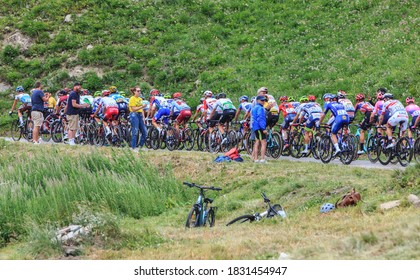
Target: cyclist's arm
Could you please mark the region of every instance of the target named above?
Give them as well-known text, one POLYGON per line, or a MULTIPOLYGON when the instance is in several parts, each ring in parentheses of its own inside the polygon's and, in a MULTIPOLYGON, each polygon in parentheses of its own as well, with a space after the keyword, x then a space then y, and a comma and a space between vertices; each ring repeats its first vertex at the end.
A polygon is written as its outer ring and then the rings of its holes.
POLYGON ((216 108, 217 107, 213 108, 213 109, 210 115, 210 118, 211 120, 215 112, 216 108))
POLYGON ((97 108, 97 109, 94 114, 94 118, 95 117, 97 116, 99 111, 100 111, 102 107, 102 103, 100 103, 97 108))
POLYGON ((234 119, 234 121, 237 121, 239 115, 241 110, 241 109, 240 105, 238 109, 236 112, 234 119))
POLYGON ((14 99, 14 101, 12 105, 11 111, 13 112, 15 109, 16 105, 18 101, 17 99, 14 99))
POLYGON ((420 122, 420 115, 418 116, 417 117, 417 118, 414 124, 415 129, 416 128, 420 122))

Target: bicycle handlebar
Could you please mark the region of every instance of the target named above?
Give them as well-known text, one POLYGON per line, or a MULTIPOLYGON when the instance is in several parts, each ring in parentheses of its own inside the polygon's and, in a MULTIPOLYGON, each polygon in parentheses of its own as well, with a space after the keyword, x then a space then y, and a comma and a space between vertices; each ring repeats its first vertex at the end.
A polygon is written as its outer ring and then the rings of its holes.
POLYGON ((205 190, 204 189, 217 191, 221 191, 222 189, 223 188, 219 188, 212 186, 201 186, 194 184, 196 183, 183 182, 183 184, 188 186, 190 187, 194 187, 205 190))

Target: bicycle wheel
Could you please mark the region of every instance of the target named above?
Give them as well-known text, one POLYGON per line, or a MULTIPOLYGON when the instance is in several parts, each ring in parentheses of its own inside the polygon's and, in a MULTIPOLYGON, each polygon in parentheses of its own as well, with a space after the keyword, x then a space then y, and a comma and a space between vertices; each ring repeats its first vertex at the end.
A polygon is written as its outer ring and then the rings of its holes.
POLYGON ((279 133, 277 132, 273 132, 272 135, 271 143, 270 152, 271 157, 276 159, 279 158, 283 149, 283 142, 279 133))
POLYGON ((304 148, 304 138, 301 132, 296 135, 291 140, 290 145, 290 149, 292 157, 297 158, 303 157, 301 152, 302 152, 304 148))
POLYGON ((31 141, 32 139, 34 124, 32 120, 28 120, 26 124, 26 130, 23 135, 23 136, 27 141, 31 141))
POLYGON ((22 128, 20 127, 19 126, 20 123, 19 120, 14 120, 12 123, 10 131, 11 131, 11 136, 14 141, 19 141, 21 139, 22 135, 22 128))
POLYGON ((417 162, 420 163, 420 138, 417 138, 414 144, 414 148, 413 149, 414 153, 414 157, 417 162))
POLYGON ((184 131, 184 144, 185 148, 187 151, 191 151, 194 147, 195 142, 194 140, 193 131, 191 129, 187 128, 184 131))
POLYGON ((63 130, 61 121, 54 121, 51 125, 51 137, 53 141, 53 142, 57 143, 61 142, 63 137, 62 133, 62 129, 63 130))
POLYGON ((222 139, 221 135, 219 131, 214 130, 210 135, 209 140, 209 151, 212 153, 218 153, 220 150, 222 139))
POLYGON ((103 125, 97 125, 95 131, 95 135, 93 141, 95 146, 96 146, 100 147, 104 145, 106 140, 105 137, 105 131, 103 125))
POLYGON ((157 129, 153 127, 153 128, 150 129, 150 141, 151 147, 155 150, 159 149, 160 145, 160 140, 159 133, 158 129, 157 129))
POLYGON ((342 139, 341 146, 340 160, 343 164, 347 165, 351 163, 354 157, 354 143, 355 139, 352 139, 352 135, 344 135, 342 139))
POLYGON ((51 132, 49 128, 50 128, 50 123, 46 120, 44 120, 40 129, 41 139, 45 142, 49 142, 51 138, 51 132))
POLYGON ((90 123, 87 128, 87 136, 86 134, 87 139, 87 143, 91 144, 89 145, 94 145, 95 130, 95 125, 91 123, 90 123))
POLYGON ((193 143, 194 141, 193 149, 194 151, 198 151, 200 150, 199 141, 200 130, 201 129, 197 128, 193 130, 192 129, 192 133, 193 143))
POLYGON ((334 147, 333 143, 329 135, 323 135, 318 145, 318 154, 320 158, 323 163, 328 163, 331 161, 333 153, 334 147))
POLYGON ((391 159, 393 152, 393 148, 386 149, 386 148, 388 141, 386 136, 382 136, 378 141, 377 149, 377 153, 379 162, 383 165, 387 165, 391 160, 391 159))
POLYGON ((185 226, 188 228, 195 227, 199 226, 198 225, 199 218, 199 214, 200 214, 197 208, 193 206, 190 211, 187 218, 185 226))
POLYGON ((206 220, 207 220, 210 227, 214 227, 215 223, 215 213, 213 209, 212 208, 208 211, 208 215, 206 220))
POLYGON ((166 140, 165 138, 166 146, 170 152, 178 148, 178 136, 174 127, 169 127, 166 134, 166 140))
POLYGON ((249 214, 247 215, 243 215, 236 218, 227 223, 226 226, 233 225, 231 224, 238 223, 253 222, 255 219, 254 215, 249 215, 249 214))
POLYGON ((368 139, 367 143, 366 150, 368 158, 372 163, 376 163, 378 160, 378 155, 377 142, 377 138, 376 136, 372 136, 368 139))
POLYGON ((249 133, 246 138, 246 149, 248 154, 251 155, 252 155, 253 150, 255 142, 255 136, 254 139, 251 139, 252 133, 249 133))
POLYGON ((313 158, 319 160, 320 158, 319 156, 317 147, 320 140, 321 140, 321 136, 319 135, 315 135, 315 136, 311 138, 310 147, 311 145, 311 153, 313 156, 313 158))
POLYGON ((413 154, 413 150, 410 144, 408 137, 402 137, 397 141, 396 148, 396 153, 398 160, 401 165, 405 167, 406 166, 411 162, 413 154))

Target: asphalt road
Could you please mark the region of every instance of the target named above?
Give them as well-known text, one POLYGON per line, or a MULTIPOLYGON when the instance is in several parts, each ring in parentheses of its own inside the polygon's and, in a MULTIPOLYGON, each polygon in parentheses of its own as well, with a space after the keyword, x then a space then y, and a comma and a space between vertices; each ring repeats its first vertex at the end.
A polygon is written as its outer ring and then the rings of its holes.
MULTIPOLYGON (((336 164, 341 165, 346 168, 349 167, 353 167, 366 168, 375 169, 398 170, 404 170, 405 168, 398 163, 396 164, 391 164, 391 163, 385 166, 379 163, 380 162, 374 163, 372 163, 368 160, 357 160, 353 161, 350 165, 343 165, 339 159, 335 159, 328 163, 329 164, 336 164)), ((285 160, 301 162, 312 162, 320 164, 324 164, 322 162, 311 157, 309 158, 301 158, 297 159, 290 156, 286 157, 282 156, 277 160, 285 160)), ((13 139, 9 137, 0 137, 8 141, 13 141, 13 139)), ((50 142, 46 143, 41 141, 42 144, 55 144, 51 139, 50 142)), ((21 139, 20 142, 28 143, 25 139, 21 139)), ((276 159, 268 159, 269 162, 274 160, 276 159)), ((414 165, 413 161, 411 164, 414 165)), ((154 150, 149 150, 152 151, 154 150)), ((187 152, 189 151, 184 151, 187 152)))

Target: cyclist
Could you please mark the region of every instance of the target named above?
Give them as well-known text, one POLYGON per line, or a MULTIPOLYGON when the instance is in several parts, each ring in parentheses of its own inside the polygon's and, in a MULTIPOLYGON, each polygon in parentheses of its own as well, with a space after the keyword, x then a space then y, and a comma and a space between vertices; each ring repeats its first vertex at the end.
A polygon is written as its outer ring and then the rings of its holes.
POLYGON ((240 122, 244 124, 243 125, 244 132, 245 134, 248 130, 248 126, 247 123, 248 123, 250 119, 250 115, 252 107, 252 105, 249 101, 248 103, 248 96, 244 95, 239 98, 239 100, 240 104, 234 118, 235 121, 237 121, 240 113, 242 110, 244 113, 244 117, 242 121, 240 122))
MULTIPOLYGON (((157 128, 160 134, 161 131, 161 125, 158 124, 157 121, 165 117, 169 117, 170 115, 170 110, 171 104, 173 100, 171 99, 166 99, 159 93, 158 93, 156 89, 153 96, 152 95, 151 108, 149 111, 150 116, 152 112, 156 112, 153 116, 152 121, 152 125, 156 128, 157 128)), ((171 96, 166 96, 169 97, 171 96)))
MULTIPOLYGON (((105 129, 106 137, 109 138, 111 134, 111 131, 109 127, 108 121, 110 121, 114 122, 117 118, 119 113, 118 111, 118 107, 117 103, 114 99, 109 96, 111 91, 107 90, 103 90, 102 95, 103 95, 99 102, 99 104, 96 110, 95 109, 94 117, 100 116, 98 117, 104 120, 103 125, 104 123, 105 129)), ((116 131, 114 131, 114 132, 116 136, 116 131)), ((116 139, 111 139, 114 140, 116 139)))
MULTIPOLYGON (((371 115, 370 122, 371 123, 376 123, 380 126, 385 124, 388 122, 389 118, 389 113, 385 114, 382 123, 378 122, 379 118, 379 117, 382 113, 384 101, 383 100, 383 95, 388 91, 384 88, 379 88, 376 93, 376 98, 377 100, 375 104, 374 109, 371 115)), ((378 128, 378 132, 379 134, 383 134, 381 128, 378 128)))
POLYGON ((65 89, 60 90, 58 94, 58 101, 55 108, 55 114, 59 115, 60 114, 64 114, 64 109, 66 108, 67 104, 69 90, 67 88, 63 88, 65 89))
POLYGON ((117 118, 117 121, 122 117, 126 119, 128 118, 128 111, 129 111, 128 107, 128 103, 124 97, 118 92, 116 88, 110 87, 110 96, 112 98, 116 101, 118 108, 119 114, 117 118), (111 89, 111 88, 114 90, 114 93, 111 89))
MULTIPOLYGON (((301 113, 303 108, 309 101, 308 97, 304 96, 302 96, 299 100, 299 104, 296 108, 296 114, 293 120, 293 123, 297 123, 297 121, 301 113)), ((303 117, 304 117, 302 121, 306 122, 307 118, 307 117, 304 113, 303 117)))
POLYGON ((222 135, 225 137, 225 131, 223 126, 226 124, 228 129, 228 125, 230 121, 232 121, 235 116, 236 112, 236 108, 233 104, 231 100, 227 98, 225 93, 219 93, 217 96, 217 101, 216 101, 213 109, 210 115, 210 119, 212 119, 212 116, 216 114, 218 108, 222 109, 223 110, 221 116, 219 120, 218 127, 222 135))
POLYGON ((412 131, 414 131, 420 122, 420 107, 413 102, 415 102, 414 97, 410 97, 412 96, 406 98, 406 112, 411 115, 412 119, 410 124, 410 128, 408 131, 408 135, 410 140, 410 144, 413 145, 413 140, 412 131))
POLYGON ((208 121, 209 133, 212 133, 215 126, 217 122, 221 117, 224 111, 220 108, 215 106, 217 99, 213 97, 213 93, 209 90, 208 90, 204 93, 205 95, 205 99, 203 103, 204 110, 205 110, 204 114, 204 118, 208 121))
POLYGON ((200 103, 196 108, 194 116, 192 121, 197 123, 198 126, 201 130, 202 128, 201 122, 204 121, 204 111, 205 113, 204 106, 204 102, 205 98, 203 97, 204 98, 200 98, 200 103), (199 119, 196 122, 196 118, 200 115, 199 119))
POLYGON ((292 97, 282 96, 280 98, 280 104, 279 108, 281 111, 283 115, 283 123, 281 124, 282 130, 282 136, 285 142, 284 149, 285 149, 289 146, 287 130, 289 129, 290 125, 293 121, 296 115, 296 109, 300 104, 296 102, 291 101, 294 100, 292 97))
MULTIPOLYGON (((310 129, 314 127, 319 128, 319 123, 322 111, 322 110, 321 106, 317 103, 316 102, 316 97, 313 95, 309 95, 307 99, 308 99, 309 102, 304 104, 301 109, 301 111, 299 115, 299 123, 303 123, 303 120, 306 119, 306 121, 305 126, 310 129)), ((309 149, 310 135, 312 132, 305 130, 304 138, 305 148, 302 152, 302 154, 308 154, 309 152, 308 147, 309 149)))
POLYGON ((363 115, 364 113, 364 118, 362 122, 360 124, 360 138, 359 142, 360 148, 358 152, 358 156, 365 153, 364 149, 365 139, 365 131, 369 129, 370 125, 370 121, 371 115, 374 109, 373 105, 369 102, 365 101, 365 96, 362 92, 356 95, 355 115, 359 110, 363 115))
POLYGON ((347 113, 343 104, 338 102, 337 96, 333 95, 330 103, 328 103, 324 111, 321 115, 320 123, 322 123, 328 111, 332 111, 331 112, 334 117, 334 121, 331 128, 331 138, 335 148, 335 151, 334 156, 341 152, 341 151, 338 144, 337 134, 344 126, 349 124, 349 117, 347 113))
POLYGON ((339 90, 337 94, 338 102, 342 104, 343 104, 349 118, 350 123, 352 123, 354 119, 355 113, 355 107, 354 107, 352 102, 346 96, 348 95, 343 90, 339 90))
POLYGON ((392 138, 392 134, 393 128, 399 124, 401 125, 400 136, 404 135, 408 125, 408 115, 404 107, 401 102, 395 99, 392 93, 387 93, 383 95, 384 100, 383 109, 381 115, 379 119, 379 123, 382 122, 386 113, 389 112, 390 116, 387 123, 386 128, 386 132, 388 139, 388 145, 385 149, 392 148, 395 144, 392 138))
POLYGON ((191 115, 191 109, 184 100, 181 99, 183 93, 177 92, 173 94, 173 101, 171 102, 170 113, 170 117, 175 120, 175 128, 179 136, 179 125, 184 125, 190 119, 191 115))
POLYGON ((22 86, 18 86, 16 89, 17 94, 16 95, 13 102, 11 110, 9 111, 9 115, 13 115, 12 114, 19 100, 22 104, 18 109, 18 115, 20 124, 19 127, 20 127, 24 126, 23 117, 23 113, 28 111, 29 113, 31 110, 32 105, 31 100, 31 96, 28 94, 24 92, 24 88, 22 86))
POLYGON ((94 101, 94 97, 91 95, 89 90, 85 89, 83 89, 80 98, 80 104, 88 104, 89 106, 85 108, 81 109, 79 114, 84 116, 85 117, 90 115, 91 113, 92 115, 92 106, 94 101))
POLYGON ((163 97, 157 89, 152 89, 149 94, 150 96, 149 100, 150 106, 149 112, 148 113, 148 117, 151 118, 156 114, 157 110, 159 110, 159 104, 162 99, 155 101, 156 97, 163 97))

